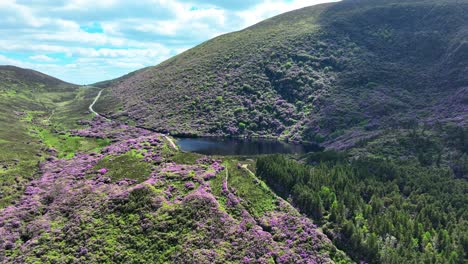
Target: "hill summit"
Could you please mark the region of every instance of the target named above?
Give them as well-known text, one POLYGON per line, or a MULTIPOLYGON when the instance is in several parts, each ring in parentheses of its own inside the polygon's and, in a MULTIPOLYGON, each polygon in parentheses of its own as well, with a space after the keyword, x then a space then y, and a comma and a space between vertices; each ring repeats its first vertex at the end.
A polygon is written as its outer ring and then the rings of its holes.
POLYGON ((49 91, 55 91, 75 89, 77 86, 63 81, 54 77, 45 74, 34 70, 22 68, 14 66, 8 65, 0 65, 0 81, 3 89, 29 89, 38 90, 45 89, 49 91))

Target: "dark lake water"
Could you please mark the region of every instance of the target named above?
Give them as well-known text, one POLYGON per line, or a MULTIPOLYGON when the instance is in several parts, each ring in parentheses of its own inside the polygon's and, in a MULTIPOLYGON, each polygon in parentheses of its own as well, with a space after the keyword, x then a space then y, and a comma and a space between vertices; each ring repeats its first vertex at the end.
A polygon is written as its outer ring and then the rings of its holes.
POLYGON ((321 149, 317 145, 307 144, 299 144, 289 143, 271 140, 259 139, 247 139, 225 138, 177 138, 177 144, 182 151, 193 152, 208 155, 249 155, 272 154, 278 153, 285 154, 302 154, 315 151, 319 151, 321 149))

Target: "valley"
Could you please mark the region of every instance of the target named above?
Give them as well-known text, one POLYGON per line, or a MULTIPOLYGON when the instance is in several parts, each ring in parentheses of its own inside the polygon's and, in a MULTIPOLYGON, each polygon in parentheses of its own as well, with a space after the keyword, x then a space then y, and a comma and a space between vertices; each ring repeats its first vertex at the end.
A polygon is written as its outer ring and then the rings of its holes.
MULTIPOLYGON (((335 248, 329 239, 316 228, 312 221, 301 215, 284 200, 274 195, 266 185, 244 170, 245 166, 253 165, 249 159, 232 157, 206 156, 178 151, 166 135, 108 120, 91 111, 92 115, 83 115, 79 125, 67 130, 60 130, 56 125, 44 123, 50 118, 44 113, 32 115, 30 119, 18 121, 27 123, 30 129, 41 131, 48 149, 44 150, 48 154, 40 159, 40 168, 15 197, 16 202, 5 207, 0 218, 0 261, 5 262, 72 261, 107 262, 149 261, 160 263, 171 261, 181 263, 223 263, 228 259, 233 262, 255 259, 280 259, 284 264, 299 259, 324 262, 337 261, 350 261, 345 254, 335 248), (289 244, 289 240, 298 240, 301 236, 307 239, 293 246, 289 244), (97 229, 101 231, 92 236, 85 235, 97 229), (65 234, 59 238, 53 236, 57 233, 65 234), (304 231, 288 233, 299 228, 304 231), (118 255, 110 253, 116 251, 123 252, 118 255), (49 125, 57 129, 46 130, 49 125)), ((82 109, 93 110, 93 105, 98 102, 99 94, 95 88, 77 92, 94 95, 85 101, 80 101, 82 109)), ((68 112, 59 107, 57 113, 68 112)), ((55 102, 62 106, 66 102, 55 102)))
MULTIPOLYGON (((15 86, 3 88, 11 91, 5 94, 15 102, 24 102, 29 108, 12 108, 15 119, 7 119, 28 137, 22 144, 31 150, 19 157, 18 145, 2 155, 18 155, 2 172, 2 215, 0 219, 0 254, 2 262, 42 262, 47 261, 126 262, 131 261, 151 262, 204 263, 247 262, 256 260, 290 263, 301 260, 346 263, 362 259, 374 263, 405 262, 415 258, 456 264, 464 258, 462 245, 466 210, 462 209, 468 200, 464 191, 468 187, 465 179, 456 179, 447 167, 426 166, 418 160, 388 161, 375 157, 353 157, 357 152, 337 152, 317 149, 287 154, 275 154, 271 152, 238 155, 200 154, 179 150, 170 136, 105 118, 96 109, 102 108, 100 97, 106 90, 90 87, 70 87, 70 96, 51 100, 51 93, 19 89, 15 86), (390 247, 389 239, 395 239, 394 245, 390 247), (117 256, 110 252, 121 251, 117 256), (412 217, 418 211, 418 218, 412 217)), ((252 145, 249 141, 225 139, 219 142, 252 145)), ((7 138, 5 129, 2 138, 7 138)))
MULTIPOLYGON (((218 36, 155 65, 143 68, 118 78, 85 85, 72 84, 34 70, 11 66, 0 66, 0 263, 305 263, 415 263, 452 264, 467 263, 468 256, 468 2, 455 0, 345 0, 302 8, 273 17, 239 31, 218 36)), ((92 62, 100 56, 118 54, 104 48, 93 54, 92 62)), ((57 59, 44 56, 30 56, 31 60, 42 59, 50 67, 57 59)), ((87 49, 63 56, 68 60, 87 49)), ((87 41, 105 41, 93 34, 87 41)), ((205 12, 193 7, 190 12, 205 12)), ((141 65, 127 61, 123 65, 141 65)), ((102 31, 113 28, 108 24, 102 31)))

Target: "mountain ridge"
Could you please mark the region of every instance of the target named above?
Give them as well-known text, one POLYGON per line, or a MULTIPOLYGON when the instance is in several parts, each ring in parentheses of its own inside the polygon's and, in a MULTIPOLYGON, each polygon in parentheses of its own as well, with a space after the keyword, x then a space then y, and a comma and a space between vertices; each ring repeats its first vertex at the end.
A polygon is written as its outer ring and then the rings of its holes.
MULTIPOLYGON (((468 47, 466 43, 467 3, 455 1, 345 1, 304 8, 277 16, 240 31, 217 37, 155 66, 146 68, 123 77, 109 86, 107 98, 120 101, 119 109, 111 109, 103 104, 103 110, 117 118, 129 119, 140 125, 177 134, 273 137, 293 141, 310 141, 330 146, 336 144, 339 137, 345 135, 352 137, 357 131, 364 136, 395 127, 405 127, 407 123, 424 124, 430 119, 445 119, 429 109, 441 104, 454 92, 467 96, 464 88, 468 85, 466 61, 463 56, 468 47)), ((451 122, 464 115, 462 103, 456 112, 448 113, 451 122)))
POLYGON ((66 90, 69 88, 75 88, 79 85, 72 84, 51 76, 35 70, 23 68, 11 65, 0 65, 0 80, 3 84, 4 87, 17 88, 23 88, 29 85, 36 85, 41 86, 39 88, 47 88, 51 90, 66 90))

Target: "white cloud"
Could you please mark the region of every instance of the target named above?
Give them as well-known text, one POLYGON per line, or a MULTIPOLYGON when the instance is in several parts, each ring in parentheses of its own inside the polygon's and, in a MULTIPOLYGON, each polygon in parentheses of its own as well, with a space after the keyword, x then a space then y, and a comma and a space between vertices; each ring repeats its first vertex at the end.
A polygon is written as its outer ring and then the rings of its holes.
POLYGON ((282 1, 274 0, 266 0, 261 3, 247 10, 236 12, 236 15, 242 19, 243 23, 243 27, 247 27, 255 24, 263 20, 274 16, 279 14, 309 6, 323 3, 332 2, 336 2, 340 0, 295 0, 286 2, 282 1))
POLYGON ((56 61, 55 60, 55 59, 50 57, 46 55, 33 55, 35 56, 30 56, 29 59, 37 61, 50 62, 56 61))
POLYGON ((148 66, 155 65, 172 56, 180 53, 197 44, 227 32, 239 30, 272 16, 295 9, 332 0, 258 0, 252 1, 242 0, 238 2, 225 0, 215 1, 193 0, 141 0, 137 1, 111 0, 0 0, 0 31, 2 35, 0 42, 0 64, 9 64, 35 69, 68 81, 78 83, 90 83, 118 77, 131 71, 148 66), (97 32, 88 33, 85 26, 98 24, 103 29, 97 32))
POLYGON ((0 65, 14 65, 22 67, 24 64, 25 66, 25 62, 22 61, 9 58, 3 55, 0 55, 0 65))

